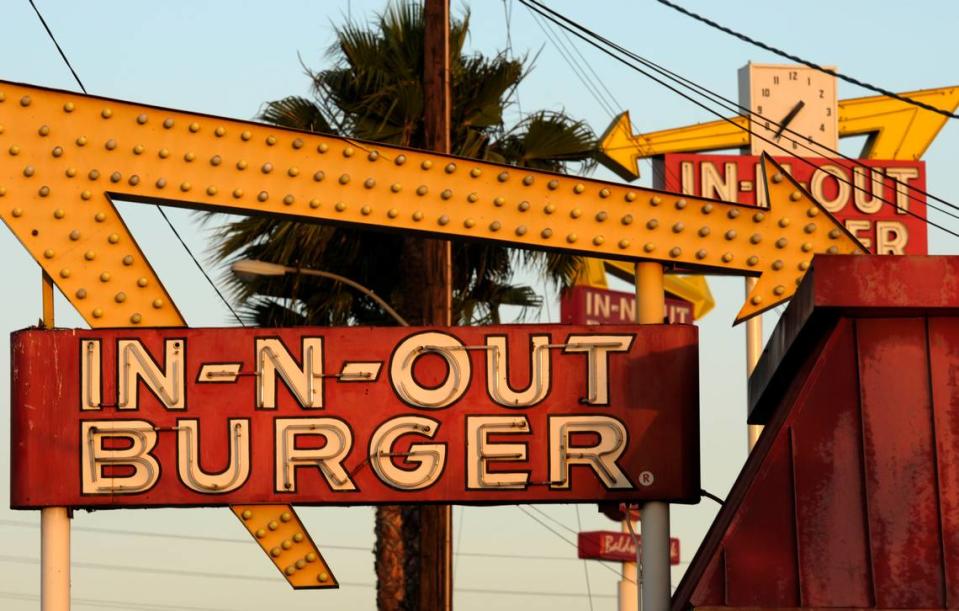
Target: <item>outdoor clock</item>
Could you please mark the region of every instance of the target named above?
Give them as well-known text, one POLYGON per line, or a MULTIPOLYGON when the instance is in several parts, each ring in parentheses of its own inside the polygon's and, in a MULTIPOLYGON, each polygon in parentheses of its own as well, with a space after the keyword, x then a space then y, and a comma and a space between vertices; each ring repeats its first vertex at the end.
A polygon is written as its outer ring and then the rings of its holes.
POLYGON ((753 113, 750 118, 750 154, 757 155, 766 152, 774 156, 835 157, 838 149, 838 130, 836 77, 818 70, 797 65, 757 64, 750 63, 739 71, 741 105, 748 107, 753 113))

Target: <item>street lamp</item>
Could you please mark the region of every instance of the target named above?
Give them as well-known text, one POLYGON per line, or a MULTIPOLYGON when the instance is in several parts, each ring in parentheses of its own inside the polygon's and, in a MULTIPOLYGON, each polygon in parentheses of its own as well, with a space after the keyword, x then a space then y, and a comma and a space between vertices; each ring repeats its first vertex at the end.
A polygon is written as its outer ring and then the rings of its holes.
POLYGON ((292 267, 279 264, 256 260, 238 260, 231 265, 232 272, 240 278, 250 279, 259 276, 282 276, 288 273, 300 274, 325 278, 350 286, 373 300, 388 314, 402 326, 410 326, 408 322, 399 315, 390 305, 368 288, 350 279, 334 273, 306 268, 292 267))

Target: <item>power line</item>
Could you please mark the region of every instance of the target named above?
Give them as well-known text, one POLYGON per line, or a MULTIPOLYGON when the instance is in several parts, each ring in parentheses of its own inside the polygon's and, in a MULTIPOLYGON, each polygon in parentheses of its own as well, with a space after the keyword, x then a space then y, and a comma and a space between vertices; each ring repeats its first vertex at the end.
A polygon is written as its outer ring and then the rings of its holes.
MULTIPOLYGON (((73 606, 150 611, 237 611, 236 607, 232 609, 203 607, 189 605, 174 605, 115 600, 80 598, 71 596, 71 602, 73 606)), ((18 592, 0 591, 0 599, 34 602, 39 602, 42 598, 38 595, 18 592)))
MULTIPOLYGON (((570 37, 568 31, 561 27, 555 36, 558 40, 560 34, 566 39, 572 52, 563 44, 559 43, 549 34, 554 24, 547 22, 544 29, 541 15, 528 6, 524 4, 540 29, 557 50, 561 56, 600 107, 608 114, 611 120, 618 113, 617 109, 624 109, 623 105, 618 101, 592 66, 570 37), (573 56, 574 52, 582 62, 582 68, 573 56), (595 82, 588 76, 587 71, 591 74, 595 82)), ((664 184, 667 176, 675 178, 672 171, 664 165, 657 165, 650 160, 650 167, 655 177, 664 184)), ((630 121, 630 128, 635 132, 635 125, 630 121)))
POLYGON ((540 515, 549 520, 561 528, 574 535, 578 535, 579 531, 575 530, 556 519, 544 511, 533 505, 528 505, 529 508, 535 511, 540 515))
MULTIPOLYGON (((587 561, 584 557, 583 564, 587 592, 590 611, 593 611, 593 605, 590 580, 587 561)), ((582 525, 579 506, 578 504, 573 507, 575 507, 578 529, 582 532, 582 525)))
MULTIPOLYGON (((185 250, 201 273, 220 299, 233 315, 241 326, 246 326, 244 322, 208 274, 184 240, 162 208, 155 204, 156 209, 169 227, 181 245, 185 250)), ((83 93, 88 94, 87 90, 43 16, 33 0, 28 0, 46 32, 83 93)))
MULTIPOLYGON (((200 542, 249 545, 249 539, 194 535, 173 534, 151 531, 128 530, 78 526, 72 526, 73 532, 85 532, 106 535, 129 536, 200 542)), ((575 562, 579 558, 563 556, 538 554, 517 554, 489 552, 454 552, 455 556, 496 559, 564 561, 575 562)), ((325 542, 322 547, 326 549, 372 553, 372 548, 363 546, 330 544, 325 542)), ((36 528, 41 526, 36 523, 0 519, 0 526, 36 528)))
MULTIPOLYGON (((543 16, 567 29, 572 33, 621 63, 666 88, 724 121, 768 143, 794 159, 812 168, 819 168, 806 158, 794 155, 778 142, 756 133, 696 99, 690 96, 616 54, 589 37, 592 37, 611 45, 610 41, 533 0, 520 0, 526 7, 534 6, 543 16), (561 19, 575 25, 575 27, 588 33, 588 36, 560 24, 559 20, 541 11, 555 14, 561 19)), ((959 237, 959 233, 919 215, 910 209, 900 207, 894 202, 873 194, 873 198, 923 222, 955 237, 959 237)), ((866 189, 849 180, 835 176, 836 181, 846 184, 859 192, 868 193, 866 189)), ((927 202, 927 206, 950 216, 956 216, 927 202)), ((959 210, 959 206, 927 194, 937 200, 943 202, 950 207, 959 210)), ((822 145, 817 145, 824 149, 829 149, 822 145)))
POLYGON ((954 119, 959 118, 958 115, 923 102, 897 94, 881 87, 873 85, 822 66, 767 44, 724 26, 667 0, 656 0, 661 4, 709 26, 732 36, 747 43, 809 67, 847 82, 917 107, 954 119))
MULTIPOLYGON (((753 116, 777 126, 784 128, 783 132, 795 137, 786 139, 807 151, 817 153, 824 151, 850 162, 863 169, 870 169, 858 162, 862 161, 848 156, 823 144, 810 140, 817 147, 813 147, 806 143, 807 138, 775 120, 742 105, 631 51, 576 22, 535 0, 528 0, 537 5, 538 9, 550 14, 546 17, 555 22, 557 19, 568 24, 559 26, 568 29, 567 25, 578 30, 651 69, 663 76, 684 87, 695 91, 712 102, 733 112, 753 116)), ((614 56, 605 49, 601 50, 659 84, 664 86, 727 122, 731 120, 693 100, 640 69, 625 62, 620 58, 614 56)), ((797 156, 779 144, 757 134, 748 128, 732 122, 734 126, 775 146, 788 155, 801 160, 814 168, 814 164, 802 157, 797 156)), ((910 190, 937 201, 951 208, 959 210, 959 206, 921 189, 905 185, 910 190)), ((930 205, 931 208, 954 218, 959 218, 952 213, 930 205)), ((865 193, 865 189, 853 185, 849 181, 836 177, 837 181, 848 184, 865 193)), ((599 48, 595 43, 576 32, 572 32, 576 35, 599 48)), ((909 199, 921 203, 920 199, 906 192, 909 199)), ((882 199, 886 203, 892 205, 892 203, 882 199)), ((527 0, 519 0, 525 4, 527 0)))
POLYGON ((61 57, 81 89, 85 93, 87 93, 86 89, 65 53, 55 37, 43 16, 34 2, 34 0, 28 0, 28 1, 48 35, 54 44, 61 57))
MULTIPOLYGON (((72 561, 71 566, 81 569, 102 570, 113 572, 123 572, 147 574, 207 578, 229 580, 256 581, 275 583, 275 578, 255 575, 179 569, 173 569, 92 562, 72 561)), ((461 593, 509 595, 516 596, 546 596, 564 598, 582 598, 587 595, 579 593, 485 588, 456 587, 455 591, 461 593)), ((0 554, 0 562, 17 564, 40 565, 40 559, 14 555, 0 554)), ((342 586, 374 588, 376 584, 363 582, 351 582, 337 581, 342 586)), ((594 596, 605 598, 616 598, 613 594, 597 594, 594 596)))
MULTIPOLYGON (((807 138, 775 120, 744 106, 685 77, 633 52, 569 19, 543 5, 539 5, 545 10, 576 28, 580 29, 618 51, 669 79, 697 92, 719 106, 736 113, 754 117, 783 128, 784 134, 790 134, 785 139, 808 151, 817 153, 823 151, 854 164, 856 168, 869 169, 868 167, 860 163, 861 159, 854 158, 816 141, 814 147, 806 143, 807 138)), ((910 200, 920 203, 924 202, 910 192, 914 192, 939 202, 953 209, 959 209, 958 206, 940 197, 914 186, 904 185, 907 189, 906 195, 910 200)), ((959 216, 937 207, 926 203, 931 208, 959 220, 959 216)), ((781 146, 777 144, 777 148, 791 156, 802 159, 781 146)), ((736 127, 756 136, 752 131, 737 124, 736 127)), ((836 177, 837 181, 850 184, 849 181, 836 177)), ((865 192, 864 188, 854 187, 858 190, 865 192)))
POLYGON ((610 108, 607 103, 593 86, 591 82, 569 55, 563 46, 555 39, 553 34, 549 31, 548 27, 543 24, 538 16, 534 14, 534 20, 549 41, 559 53, 578 79, 607 115, 611 118, 615 115, 615 111, 610 108))
MULTIPOLYGON (((563 541, 573 547, 578 549, 578 544, 566 538, 563 534, 556 530, 548 524, 540 519, 521 505, 515 505, 514 507, 518 509, 563 541)), ((618 576, 619 574, 616 570, 609 566, 604 562, 600 560, 599 565, 618 576)), ((568 530, 572 530, 564 525, 562 526, 568 530)), ((527 505, 531 508, 536 508, 532 505, 527 505)))
POLYGON ((237 320, 241 326, 246 326, 244 322, 200 263, 192 251, 188 246, 165 212, 159 205, 155 205, 156 209, 166 222, 177 239, 211 287, 237 320))

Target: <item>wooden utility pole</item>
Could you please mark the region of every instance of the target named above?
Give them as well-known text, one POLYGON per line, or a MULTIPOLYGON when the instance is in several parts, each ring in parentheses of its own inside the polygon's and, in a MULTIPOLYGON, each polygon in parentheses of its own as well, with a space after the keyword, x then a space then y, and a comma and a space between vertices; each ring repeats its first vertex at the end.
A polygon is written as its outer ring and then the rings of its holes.
MULTIPOLYGON (((425 0, 424 13, 425 32, 424 49, 424 123, 427 148, 440 153, 450 153, 450 119, 451 113, 449 28, 450 24, 450 0, 425 0)), ((431 505, 420 508, 420 609, 447 611, 452 608, 452 508, 448 505, 431 505)), ((427 319, 430 324, 448 326, 452 324, 452 256, 451 242, 447 240, 424 240, 424 255, 427 287, 424 293, 427 319)))
MULTIPOLYGON (((438 610, 449 611, 452 606, 452 530, 451 507, 447 505, 385 505, 377 508, 377 535, 376 568, 378 581, 377 606, 382 611, 438 610)), ((450 114, 449 29, 450 19, 449 0, 424 0, 424 46, 423 85, 425 148, 441 153, 450 153, 450 114)), ((423 239, 409 241, 404 253, 410 272, 405 316, 413 325, 437 325, 448 326, 452 324, 452 256, 450 240, 423 239)))

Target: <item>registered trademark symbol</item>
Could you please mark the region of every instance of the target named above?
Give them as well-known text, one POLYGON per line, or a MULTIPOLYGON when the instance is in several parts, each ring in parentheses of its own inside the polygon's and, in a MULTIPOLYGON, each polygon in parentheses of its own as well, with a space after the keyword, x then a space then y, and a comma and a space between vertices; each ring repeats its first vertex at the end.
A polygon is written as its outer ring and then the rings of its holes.
POLYGON ((651 486, 654 482, 654 476, 652 472, 648 471, 644 471, 639 474, 638 479, 639 484, 643 486, 651 486))

